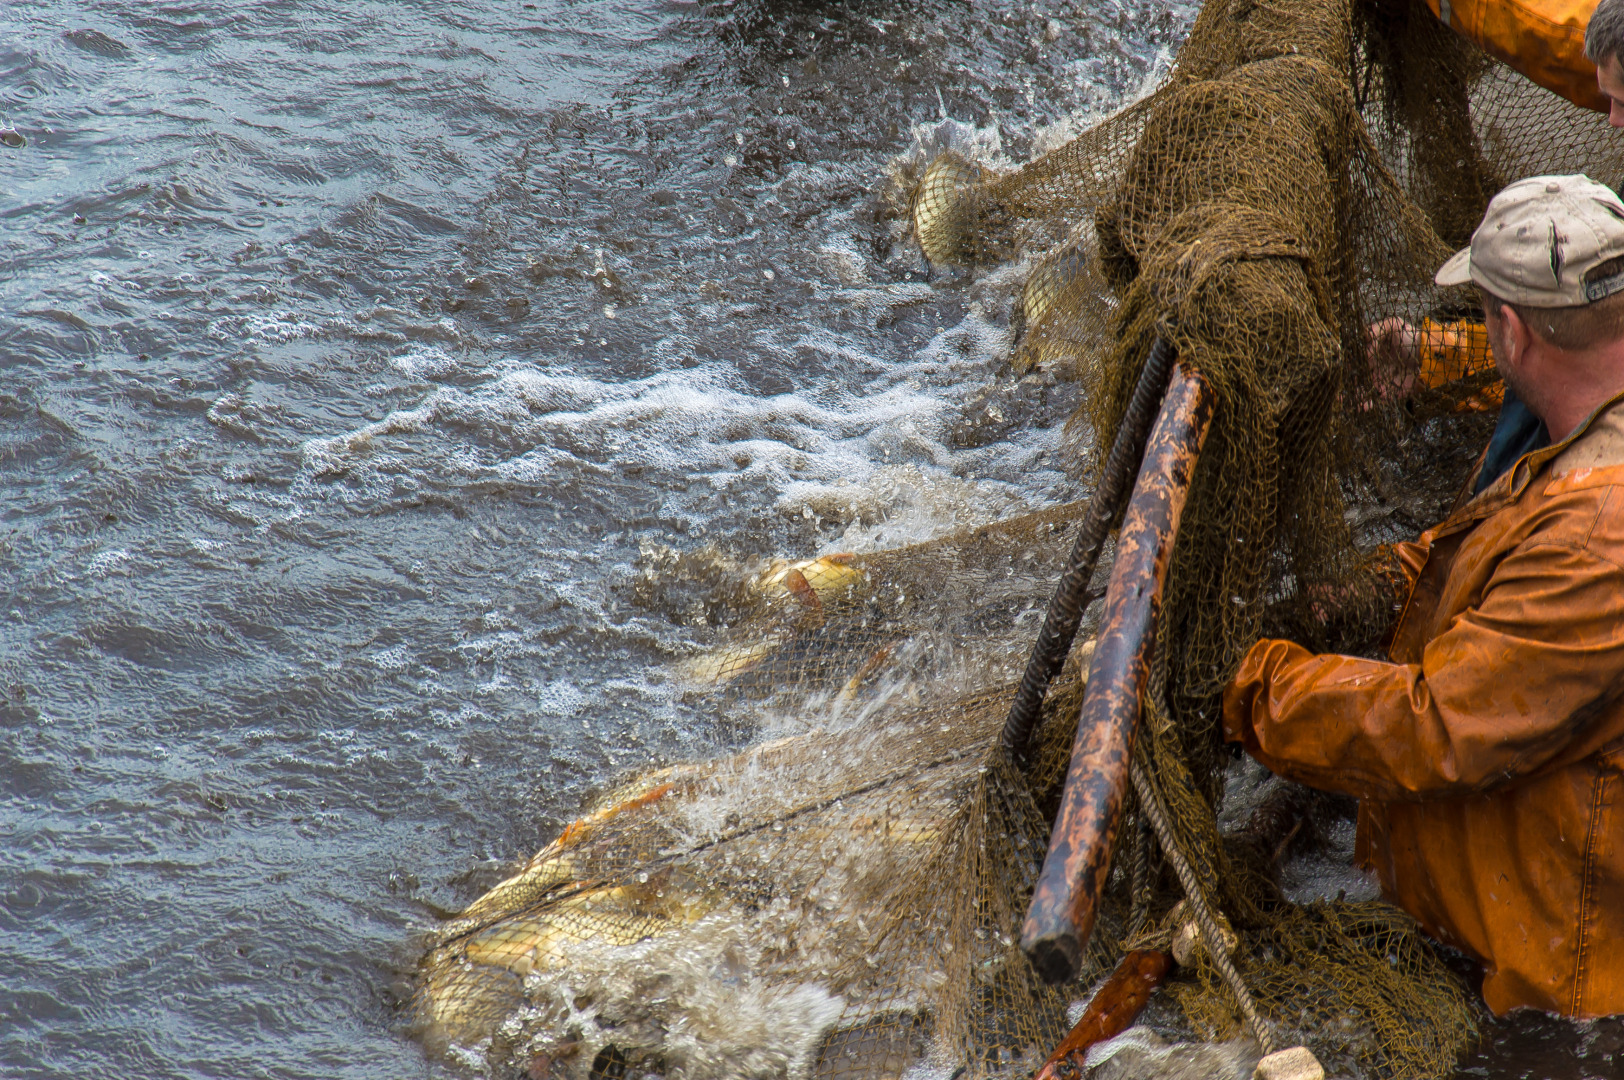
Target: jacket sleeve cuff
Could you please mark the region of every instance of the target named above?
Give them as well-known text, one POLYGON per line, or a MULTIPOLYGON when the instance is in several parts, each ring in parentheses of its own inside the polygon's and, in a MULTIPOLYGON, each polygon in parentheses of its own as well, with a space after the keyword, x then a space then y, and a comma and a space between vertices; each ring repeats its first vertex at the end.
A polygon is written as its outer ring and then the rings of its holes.
POLYGON ((1224 739, 1228 742, 1239 742, 1254 750, 1259 745, 1253 725, 1258 696, 1267 694, 1273 671, 1297 654, 1310 655, 1306 649, 1287 640, 1264 639, 1255 643, 1243 659, 1233 679, 1224 691, 1222 724, 1224 739))

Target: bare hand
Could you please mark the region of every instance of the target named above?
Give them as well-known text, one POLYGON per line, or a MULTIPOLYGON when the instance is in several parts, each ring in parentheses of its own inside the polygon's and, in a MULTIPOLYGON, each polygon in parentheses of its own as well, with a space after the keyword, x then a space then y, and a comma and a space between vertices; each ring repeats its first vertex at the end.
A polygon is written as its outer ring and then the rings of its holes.
POLYGON ((1368 330, 1367 359, 1377 400, 1401 399, 1409 395, 1414 388, 1419 366, 1420 335, 1417 329, 1401 318, 1391 317, 1372 324, 1368 330))

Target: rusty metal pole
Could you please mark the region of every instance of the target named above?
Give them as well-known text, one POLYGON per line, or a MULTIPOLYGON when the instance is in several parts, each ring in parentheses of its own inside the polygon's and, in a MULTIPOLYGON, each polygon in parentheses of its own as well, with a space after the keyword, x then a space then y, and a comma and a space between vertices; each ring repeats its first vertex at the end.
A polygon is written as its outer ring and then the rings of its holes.
POLYGON ((1114 440, 1068 560, 1050 604, 1004 728, 1001 743, 1007 758, 1018 762, 1024 758, 1050 683, 1062 668, 1076 634, 1085 605, 1086 592, 1107 535, 1129 491, 1175 361, 1174 349, 1160 336, 1154 342, 1114 440))
POLYGON ((1175 367, 1118 539, 1111 584, 1079 720, 1060 810, 1022 932, 1022 947, 1043 979, 1053 985, 1074 978, 1096 917, 1098 897, 1110 868, 1110 855, 1129 778, 1132 745, 1150 665, 1163 584, 1194 470, 1216 409, 1216 398, 1204 379, 1175 367))

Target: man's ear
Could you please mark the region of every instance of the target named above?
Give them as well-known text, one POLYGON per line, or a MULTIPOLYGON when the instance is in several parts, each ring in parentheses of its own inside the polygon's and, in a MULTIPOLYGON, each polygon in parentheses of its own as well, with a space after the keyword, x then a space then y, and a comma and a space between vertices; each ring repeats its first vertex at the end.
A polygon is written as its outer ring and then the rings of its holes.
POLYGON ((1499 310, 1497 318, 1504 324, 1501 336, 1508 352, 1505 360, 1517 367, 1521 366, 1533 342, 1533 332, 1517 311, 1509 305, 1503 305, 1499 310))

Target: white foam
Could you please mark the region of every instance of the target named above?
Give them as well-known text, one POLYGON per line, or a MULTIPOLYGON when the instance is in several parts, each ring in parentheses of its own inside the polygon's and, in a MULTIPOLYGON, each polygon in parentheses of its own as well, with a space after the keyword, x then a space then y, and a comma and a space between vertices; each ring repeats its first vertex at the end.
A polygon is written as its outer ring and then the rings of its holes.
POLYGON ((450 354, 439 345, 413 349, 390 359, 390 365, 407 376, 416 379, 437 380, 460 371, 467 360, 450 354))
POLYGON ((910 145, 894 161, 893 166, 905 169, 921 169, 941 153, 951 151, 985 166, 998 170, 1013 168, 1015 164, 1005 152, 1001 130, 997 123, 982 126, 950 118, 944 114, 938 120, 918 123, 912 126, 910 145))
POLYGON ((826 543, 819 555, 838 551, 869 552, 927 540, 961 528, 974 527, 1024 510, 1022 500, 1004 485, 966 480, 942 471, 908 464, 899 466, 881 465, 859 481, 840 479, 830 482, 797 481, 788 485, 779 501, 780 510, 787 513, 809 512, 820 519, 845 524, 839 536, 826 543))
POLYGON ((128 573, 132 555, 128 550, 116 549, 97 553, 87 565, 85 572, 88 576, 95 578, 103 578, 116 574, 128 573))
POLYGON ((393 647, 374 652, 369 658, 374 665, 385 671, 398 671, 403 670, 409 666, 411 662, 410 651, 403 645, 398 645, 393 647))
MULTIPOLYGON (((765 397, 752 391, 731 366, 713 363, 622 382, 603 381, 569 371, 502 361, 473 373, 434 350, 417 350, 398 357, 396 365, 420 378, 482 375, 472 386, 436 384, 417 404, 343 434, 306 441, 295 494, 340 475, 370 498, 431 483, 494 481, 554 487, 569 480, 585 492, 610 483, 629 465, 654 474, 653 491, 661 475, 703 481, 709 493, 774 503, 790 514, 827 499, 831 487, 875 482, 875 493, 863 497, 866 518, 876 518, 875 498, 890 497, 904 515, 913 513, 918 493, 953 489, 956 504, 944 520, 961 521, 977 485, 953 479, 953 472, 973 471, 976 454, 953 451, 946 443, 946 429, 956 416, 953 399, 965 380, 986 372, 1007 342, 1004 332, 973 313, 933 336, 911 364, 883 365, 864 357, 873 376, 866 385, 842 386, 829 379, 765 397), (909 464, 921 471, 906 491, 895 470, 909 464)), ((815 331, 785 343, 762 342, 764 351, 783 355, 789 368, 800 350, 810 349, 850 360, 855 346, 815 331)), ((664 512, 706 518, 702 488, 693 499, 669 492, 664 512)), ((988 511, 997 514, 1010 506, 1007 482, 989 486, 988 511)), ((894 300, 926 286, 873 290, 894 300)), ((1018 453, 1035 452, 1029 440, 1018 453)))
POLYGON ((807 1076, 820 1037, 840 1020, 846 1003, 826 986, 815 982, 776 983, 755 974, 764 966, 761 940, 775 918, 745 919, 729 907, 689 923, 681 935, 655 934, 631 945, 611 945, 592 935, 560 944, 550 963, 527 976, 524 989, 531 1004, 508 1021, 503 1033, 511 1038, 534 1033, 529 1052, 546 1054, 566 1036, 580 1048, 560 1063, 563 1075, 583 1077, 599 1049, 612 1043, 624 1052, 658 1054, 669 1075, 704 1080, 749 1076, 781 1076, 794 1080, 807 1076))
POLYGON ((544 714, 563 717, 574 716, 591 699, 579 686, 567 679, 557 679, 548 682, 542 687, 537 695, 537 709, 544 714))
POLYGON ((920 1060, 911 1065, 901 1076, 899 1080, 950 1080, 962 1074, 958 1068, 941 1065, 925 1060, 920 1060))
POLYGON ((343 321, 327 320, 316 322, 303 319, 291 312, 266 316, 245 316, 222 320, 215 327, 216 331, 237 336, 247 342, 282 344, 319 335, 331 324, 341 326, 343 321))

